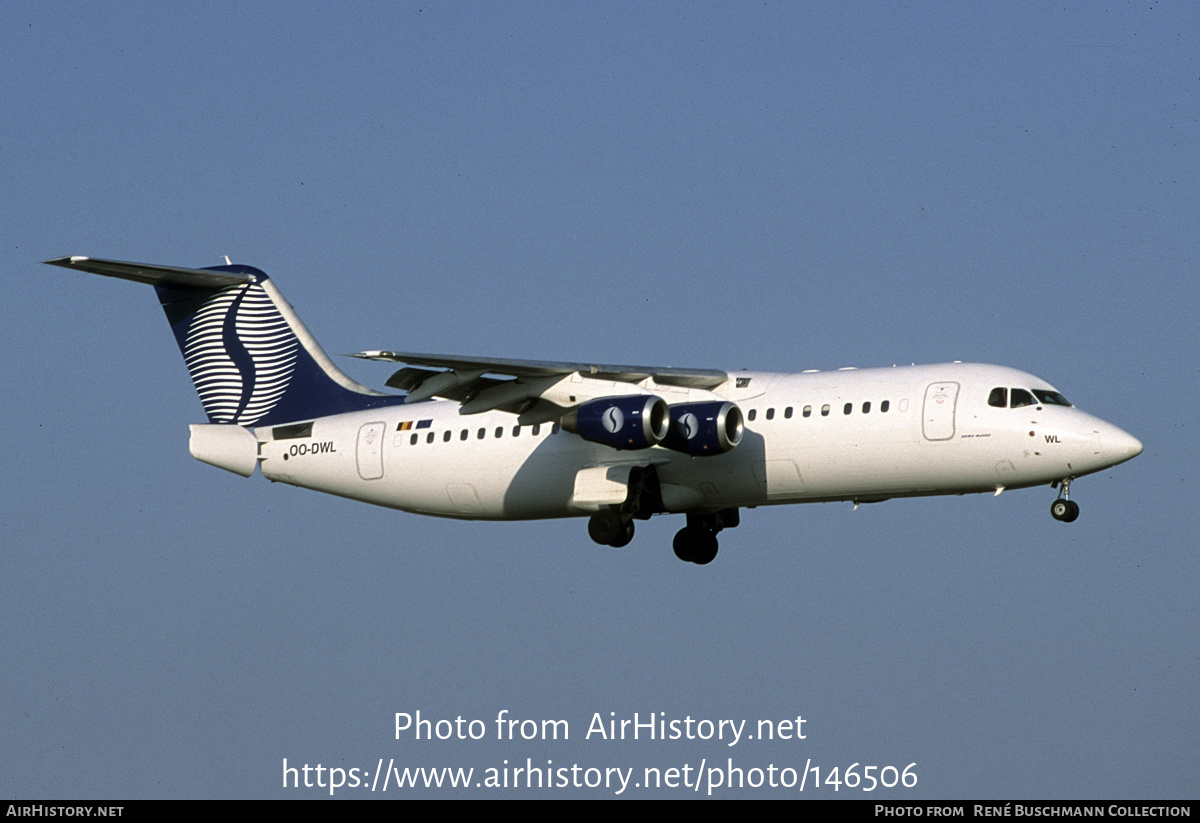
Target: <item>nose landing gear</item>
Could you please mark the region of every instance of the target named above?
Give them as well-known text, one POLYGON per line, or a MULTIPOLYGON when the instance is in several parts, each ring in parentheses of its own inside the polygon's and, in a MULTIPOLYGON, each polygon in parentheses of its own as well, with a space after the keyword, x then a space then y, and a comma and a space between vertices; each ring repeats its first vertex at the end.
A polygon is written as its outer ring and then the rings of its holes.
POLYGON ((1078 504, 1069 499, 1070 478, 1066 478, 1061 481, 1059 498, 1052 503, 1051 514, 1053 518, 1062 522, 1073 522, 1078 518, 1080 511, 1078 504))

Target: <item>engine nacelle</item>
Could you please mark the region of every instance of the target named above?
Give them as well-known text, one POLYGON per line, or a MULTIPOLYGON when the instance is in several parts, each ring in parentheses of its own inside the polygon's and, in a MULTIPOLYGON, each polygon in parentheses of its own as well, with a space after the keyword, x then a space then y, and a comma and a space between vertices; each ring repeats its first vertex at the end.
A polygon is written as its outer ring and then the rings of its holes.
POLYGON ((695 456, 708 456, 728 452, 739 444, 742 438, 744 427, 743 414, 734 403, 727 401, 705 401, 672 405, 668 408, 670 412, 670 431, 661 444, 667 448, 695 456))
POLYGON ((643 449, 659 444, 667 436, 670 416, 669 407, 663 399, 652 395, 630 395, 594 399, 568 411, 561 421, 563 430, 575 433, 589 441, 603 444, 616 449, 631 450, 643 449))

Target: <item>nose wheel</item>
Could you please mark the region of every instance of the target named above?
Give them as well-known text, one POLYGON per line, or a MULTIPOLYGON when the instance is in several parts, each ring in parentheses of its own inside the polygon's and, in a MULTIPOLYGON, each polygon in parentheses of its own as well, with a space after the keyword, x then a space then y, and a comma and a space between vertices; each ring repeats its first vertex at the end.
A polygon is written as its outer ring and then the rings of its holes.
POLYGON ((1078 518, 1080 511, 1078 504, 1069 499, 1070 477, 1061 481, 1060 497, 1052 503, 1051 514, 1053 518, 1062 522, 1073 522, 1078 518))
POLYGON ((1072 522, 1078 518, 1080 509, 1078 505, 1073 501, 1063 499, 1059 499, 1052 504, 1051 511, 1052 516, 1057 520, 1064 522, 1072 522))

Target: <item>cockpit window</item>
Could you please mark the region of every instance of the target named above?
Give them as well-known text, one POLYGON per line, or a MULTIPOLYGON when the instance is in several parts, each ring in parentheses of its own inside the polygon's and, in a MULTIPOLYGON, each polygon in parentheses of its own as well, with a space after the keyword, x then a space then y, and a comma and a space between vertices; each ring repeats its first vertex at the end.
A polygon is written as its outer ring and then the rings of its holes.
POLYGON ((1033 396, 1028 390, 1017 388, 1011 389, 1011 403, 1010 408, 1015 408, 1032 405, 1036 402, 1033 396))
POLYGON ((1064 396, 1057 392, 1046 390, 1039 390, 1035 389, 1033 392, 1039 401, 1047 405, 1058 405, 1070 407, 1071 405, 1064 396))
POLYGON ((997 387, 990 391, 987 402, 989 406, 1001 408, 1017 408, 1032 405, 1038 403, 1068 407, 1072 405, 1057 391, 1037 389, 1030 391, 1029 389, 997 387))

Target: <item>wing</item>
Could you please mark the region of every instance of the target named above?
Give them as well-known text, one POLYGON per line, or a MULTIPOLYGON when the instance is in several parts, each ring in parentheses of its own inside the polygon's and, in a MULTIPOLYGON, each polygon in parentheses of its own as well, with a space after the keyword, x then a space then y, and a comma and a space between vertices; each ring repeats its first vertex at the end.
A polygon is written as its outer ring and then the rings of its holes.
POLYGON ((439 397, 461 402, 463 414, 473 414, 498 409, 519 414, 525 420, 552 419, 560 415, 564 409, 596 396, 639 392, 635 387, 651 380, 657 385, 710 391, 728 380, 728 374, 722 370, 650 367, 572 362, 505 359, 485 359, 432 354, 379 351, 366 351, 352 355, 359 358, 409 364, 386 381, 388 386, 408 392, 409 402, 439 397), (613 390, 612 383, 627 384, 625 391, 613 390))

